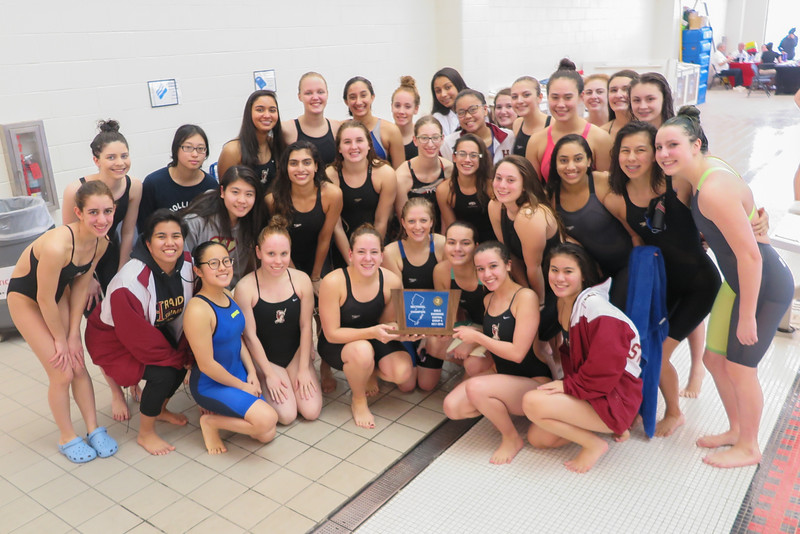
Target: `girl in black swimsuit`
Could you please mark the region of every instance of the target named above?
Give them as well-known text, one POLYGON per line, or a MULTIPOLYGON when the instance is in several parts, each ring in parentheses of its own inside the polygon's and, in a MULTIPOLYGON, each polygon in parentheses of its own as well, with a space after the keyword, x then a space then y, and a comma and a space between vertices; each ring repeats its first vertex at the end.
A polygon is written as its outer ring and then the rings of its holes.
POLYGON ((350 266, 335 270, 324 278, 320 287, 319 312, 322 328, 318 344, 319 355, 332 367, 343 370, 352 393, 351 407, 355 424, 364 428, 375 428, 374 420, 367 403, 367 397, 378 393, 378 378, 397 384, 408 381, 412 374, 411 358, 393 331, 394 309, 391 290, 403 288, 400 277, 388 269, 381 268, 383 249, 380 235, 371 225, 362 225, 351 236, 350 266))
POLYGON ((129 259, 137 233, 136 228, 138 211, 142 193, 142 184, 139 180, 130 178, 127 174, 131 166, 128 144, 125 138, 119 131, 119 122, 112 120, 99 122, 98 127, 100 131, 90 144, 94 161, 98 169, 98 173, 85 176, 67 186, 63 194, 64 202, 62 209, 62 223, 66 225, 78 220, 75 211, 75 193, 82 184, 88 181, 99 180, 109 187, 114 197, 115 207, 114 220, 107 233, 109 244, 95 271, 94 279, 90 282, 87 306, 87 315, 101 299, 110 281, 117 272, 129 259))
POLYGON ((490 176, 492 169, 491 159, 483 141, 473 134, 465 134, 458 139, 454 146, 454 167, 451 177, 440 184, 436 190, 436 198, 442 218, 442 228, 449 228, 454 221, 465 221, 475 226, 477 233, 477 243, 496 239, 495 238, 488 212, 488 207, 491 193, 490 176))
POLYGON ((524 394, 549 381, 550 372, 547 366, 536 358, 532 348, 539 317, 539 301, 535 292, 514 282, 511 276, 511 258, 507 248, 498 242, 492 241, 480 245, 475 252, 474 261, 478 277, 490 293, 484 298, 485 310, 482 333, 466 326, 457 327, 454 337, 466 342, 478 343, 487 349, 487 359, 496 365, 497 373, 472 377, 458 385, 444 400, 444 412, 450 419, 461 419, 485 415, 502 434, 502 442, 489 461, 496 464, 510 463, 524 444, 510 416, 523 414, 522 401, 524 394))
POLYGON ((218 176, 223 176, 229 167, 236 165, 244 165, 251 168, 255 173, 261 186, 258 192, 259 199, 264 196, 277 173, 276 162, 279 161, 286 146, 282 130, 276 93, 270 90, 257 90, 249 96, 244 108, 243 117, 238 137, 228 142, 224 145, 218 161, 218 176))
POLYGON ((325 118, 324 113, 329 95, 326 81, 322 75, 316 72, 307 72, 301 76, 298 86, 298 99, 303 103, 304 113, 292 121, 285 121, 281 126, 284 139, 286 145, 303 140, 310 142, 316 146, 322 161, 325 165, 332 163, 337 153, 335 138, 339 128, 340 121, 325 118))
POLYGON ((259 235, 255 253, 260 261, 260 267, 240 280, 235 289, 235 298, 245 318, 244 340, 250 352, 257 357, 261 352, 269 363, 268 368, 256 368, 267 402, 277 411, 279 423, 286 425, 294 421, 299 413, 307 420, 317 419, 322 406, 322 395, 311 357, 312 345, 312 317, 314 306, 314 295, 310 278, 303 272, 289 267, 291 243, 285 219, 276 215, 259 235))
POLYGON ((421 196, 431 201, 436 212, 435 229, 442 228, 436 197, 436 192, 439 186, 452 174, 453 164, 438 154, 443 141, 442 126, 433 116, 424 116, 417 121, 414 127, 414 142, 418 149, 418 155, 408 161, 397 169, 397 192, 395 202, 395 213, 400 219, 401 210, 408 199, 421 196))
MULTIPOLYGON (((456 325, 467 325, 480 330, 484 314, 484 298, 486 291, 476 274, 473 258, 474 251, 477 244, 477 232, 474 226, 468 222, 457 221, 449 226, 445 235, 444 258, 434 269, 434 289, 441 291, 456 289, 461 290, 456 325)), ((426 339, 425 352, 420 351, 420 358, 417 363, 418 385, 423 390, 431 390, 438 384, 444 359, 464 366, 467 376, 474 376, 488 370, 491 361, 483 356, 485 349, 476 343, 465 342, 442 336, 431 336, 426 339)))
POLYGON ((534 133, 545 128, 549 125, 551 117, 542 112, 540 108, 543 97, 540 84, 535 78, 528 76, 523 76, 515 80, 511 88, 511 94, 512 104, 518 117, 514 122, 511 129, 515 132, 515 142, 513 154, 525 157, 529 140, 534 133))
POLYGON ((400 131, 404 145, 405 159, 407 161, 418 155, 418 149, 413 140, 414 130, 414 122, 413 117, 419 112, 420 97, 414 78, 410 76, 402 76, 400 79, 400 86, 393 92, 391 101, 392 111, 395 124, 400 131))
POLYGON ((78 221, 46 232, 23 251, 12 273, 8 287, 7 302, 11 317, 17 329, 36 355, 47 373, 49 384, 48 398, 53 417, 59 429, 59 451, 72 462, 83 463, 100 456, 109 456, 118 450, 116 443, 97 422, 92 382, 85 366, 80 324, 86 301, 88 286, 97 263, 106 250, 107 242, 104 238, 113 221, 114 197, 103 181, 95 180, 82 185, 75 194, 75 211, 78 221), (70 388, 85 420, 88 442, 76 434, 70 415, 70 388))
POLYGON ((395 172, 389 164, 376 156, 369 132, 363 124, 354 120, 347 120, 342 123, 337 134, 335 144, 337 152, 333 163, 324 170, 328 179, 341 188, 343 201, 341 221, 334 230, 334 238, 339 256, 336 266, 342 267, 349 252, 349 237, 356 228, 365 223, 372 224, 385 237, 392 214, 397 182, 395 172))

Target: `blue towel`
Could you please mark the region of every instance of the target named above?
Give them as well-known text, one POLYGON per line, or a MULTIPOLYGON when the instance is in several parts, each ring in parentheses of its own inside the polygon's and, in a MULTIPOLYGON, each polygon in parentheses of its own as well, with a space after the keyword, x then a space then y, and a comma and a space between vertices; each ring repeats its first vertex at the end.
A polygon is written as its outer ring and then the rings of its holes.
POLYGON ((666 298, 666 278, 663 258, 659 248, 652 246, 640 246, 634 248, 629 258, 629 276, 626 313, 635 325, 639 333, 642 347, 642 362, 643 400, 639 412, 642 417, 644 429, 648 437, 653 437, 655 429, 663 343, 668 334, 669 326, 667 317, 666 298))

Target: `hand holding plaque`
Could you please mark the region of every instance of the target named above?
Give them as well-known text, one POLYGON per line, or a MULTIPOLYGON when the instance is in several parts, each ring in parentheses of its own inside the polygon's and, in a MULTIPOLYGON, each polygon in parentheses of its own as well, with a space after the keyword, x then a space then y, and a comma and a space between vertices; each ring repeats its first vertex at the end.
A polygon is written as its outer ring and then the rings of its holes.
POLYGON ((413 289, 406 290, 392 289, 392 299, 394 303, 398 328, 397 333, 401 335, 452 335, 459 303, 461 290, 442 291, 413 289))

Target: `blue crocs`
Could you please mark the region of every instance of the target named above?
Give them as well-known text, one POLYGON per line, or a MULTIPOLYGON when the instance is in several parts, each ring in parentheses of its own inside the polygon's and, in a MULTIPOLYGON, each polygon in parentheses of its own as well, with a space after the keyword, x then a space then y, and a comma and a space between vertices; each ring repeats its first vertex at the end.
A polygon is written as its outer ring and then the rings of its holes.
POLYGON ((109 436, 105 427, 97 427, 93 432, 87 435, 87 439, 90 445, 102 459, 111 456, 117 452, 118 448, 118 444, 113 438, 109 436))
POLYGON ((86 463, 96 458, 97 452, 80 437, 76 437, 68 443, 58 446, 60 452, 74 463, 86 463))

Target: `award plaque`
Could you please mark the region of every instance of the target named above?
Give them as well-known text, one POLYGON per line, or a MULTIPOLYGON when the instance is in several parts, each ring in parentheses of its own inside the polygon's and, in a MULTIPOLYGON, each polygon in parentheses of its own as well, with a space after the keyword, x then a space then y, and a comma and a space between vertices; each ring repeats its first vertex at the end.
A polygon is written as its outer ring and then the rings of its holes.
POLYGON ((416 334, 427 335, 452 335, 459 303, 461 289, 445 291, 411 289, 405 290, 393 289, 392 293, 396 314, 396 321, 398 325, 398 333, 402 335, 416 334))

